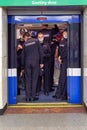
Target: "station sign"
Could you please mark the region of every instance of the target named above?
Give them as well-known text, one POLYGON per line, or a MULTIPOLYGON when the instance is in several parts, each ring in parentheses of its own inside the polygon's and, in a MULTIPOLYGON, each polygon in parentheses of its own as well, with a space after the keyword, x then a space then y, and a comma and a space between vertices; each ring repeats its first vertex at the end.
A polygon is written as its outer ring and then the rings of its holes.
POLYGON ((0 6, 65 6, 80 5, 87 5, 87 0, 0 0, 0 6))

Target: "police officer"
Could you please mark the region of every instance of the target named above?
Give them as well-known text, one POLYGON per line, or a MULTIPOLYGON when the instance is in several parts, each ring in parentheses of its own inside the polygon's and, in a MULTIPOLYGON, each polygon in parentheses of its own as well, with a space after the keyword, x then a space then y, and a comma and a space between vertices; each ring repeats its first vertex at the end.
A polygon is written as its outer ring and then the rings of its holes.
POLYGON ((17 39, 17 81, 18 85, 17 89, 18 91, 17 92, 18 96, 20 94, 19 81, 21 69, 21 58, 23 47, 24 42, 23 35, 25 33, 25 29, 22 29, 21 27, 20 32, 19 39, 17 39))
MULTIPOLYGON (((44 24, 42 25, 43 29, 39 31, 43 33, 45 41, 47 41, 48 44, 48 43, 52 51, 52 46, 51 46, 51 30, 48 29, 48 24, 44 24)), ((49 92, 51 92, 55 90, 52 88, 53 86, 52 85, 53 84, 53 81, 52 80, 53 80, 53 71, 55 71, 53 70, 53 64, 51 64, 51 61, 52 61, 51 59, 52 59, 52 55, 51 55, 51 58, 50 58, 50 65, 49 68, 50 68, 50 75, 49 75, 49 79, 50 81, 49 81, 50 82, 50 85, 49 85, 49 92), (52 70, 51 70, 51 67, 52 67, 52 70), (52 77, 52 78, 51 77, 52 77), (52 87, 51 86, 52 86, 52 87)), ((52 54, 52 53, 51 53, 52 54)))
POLYGON ((59 44, 58 53, 58 58, 60 65, 60 71, 59 82, 58 87, 54 96, 52 97, 57 99, 66 100, 67 98, 67 89, 66 85, 68 84, 66 84, 67 78, 67 33, 66 29, 63 33, 63 37, 60 42, 59 44))
POLYGON ((36 91, 37 83, 39 72, 39 67, 43 68, 41 67, 43 67, 42 61, 43 63, 42 53, 40 45, 37 39, 32 38, 30 34, 27 32, 23 35, 25 42, 23 47, 22 60, 22 69, 24 66, 25 74, 26 90, 26 101, 35 101, 39 99, 37 98, 36 97, 36 91))
MULTIPOLYGON (((38 39, 42 47, 43 51, 43 57, 44 71, 43 79, 44 89, 44 93, 47 97, 49 95, 49 91, 50 87, 49 89, 50 85, 50 57, 51 53, 50 46, 48 42, 44 37, 44 34, 41 32, 39 32, 38 35, 38 39)), ((41 83, 41 77, 39 77, 39 81, 40 79, 38 87, 42 86, 41 85, 40 81, 41 83)))
POLYGON ((43 24, 42 27, 43 29, 38 32, 42 32, 44 36, 44 38, 50 45, 51 41, 51 32, 48 28, 48 24, 43 24))
POLYGON ((59 32, 59 29, 57 25, 55 24, 53 29, 52 27, 51 36, 51 63, 50 76, 50 86, 51 90, 52 90, 54 82, 54 58, 57 45, 58 47, 59 42, 56 37, 56 36, 59 32))

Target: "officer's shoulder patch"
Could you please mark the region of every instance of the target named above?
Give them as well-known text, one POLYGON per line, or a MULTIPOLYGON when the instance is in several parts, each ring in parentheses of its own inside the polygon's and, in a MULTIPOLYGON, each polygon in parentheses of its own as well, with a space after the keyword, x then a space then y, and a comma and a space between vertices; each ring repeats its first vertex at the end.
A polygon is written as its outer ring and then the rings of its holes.
POLYGON ((61 47, 62 47, 66 46, 63 44, 58 45, 61 47))
POLYGON ((36 44, 35 40, 34 42, 30 42, 25 44, 25 46, 28 46, 36 44))
POLYGON ((44 34, 44 37, 49 37, 51 35, 47 34, 44 34))

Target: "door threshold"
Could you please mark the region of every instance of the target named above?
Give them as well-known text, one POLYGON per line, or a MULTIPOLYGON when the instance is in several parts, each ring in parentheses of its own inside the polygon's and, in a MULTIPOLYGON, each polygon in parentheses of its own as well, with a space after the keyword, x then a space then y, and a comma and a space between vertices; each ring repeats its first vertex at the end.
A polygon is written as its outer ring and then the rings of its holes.
POLYGON ((79 104, 70 104, 66 102, 50 103, 49 102, 47 103, 18 103, 14 105, 8 105, 8 108, 55 108, 60 107, 58 108, 63 107, 65 107, 63 108, 68 107, 83 107, 83 105, 79 104))

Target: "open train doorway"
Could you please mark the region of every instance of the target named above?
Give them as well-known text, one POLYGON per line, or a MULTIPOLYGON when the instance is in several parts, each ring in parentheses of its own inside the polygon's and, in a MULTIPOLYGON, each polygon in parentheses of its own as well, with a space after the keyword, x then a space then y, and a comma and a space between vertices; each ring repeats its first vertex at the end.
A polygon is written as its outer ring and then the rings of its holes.
MULTIPOLYGON (((41 76, 40 77, 41 82, 39 87, 38 85, 39 85, 37 82, 36 94, 37 98, 38 96, 39 98, 37 102, 57 102, 59 101, 54 98, 53 99, 53 95, 55 95, 55 92, 58 86, 58 81, 60 73, 60 65, 58 61, 57 56, 55 56, 57 52, 56 53, 57 48, 59 45, 59 41, 62 37, 62 34, 64 30, 68 30, 69 26, 68 23, 62 23, 56 24, 58 23, 54 24, 56 23, 48 24, 50 23, 46 24, 44 24, 48 26, 47 28, 49 31, 50 36, 52 44, 50 42, 50 47, 49 45, 51 52, 49 53, 50 57, 50 62, 49 60, 50 64, 49 65, 50 71, 49 78, 52 80, 49 80, 49 84, 48 88, 50 85, 50 89, 48 93, 45 93, 44 82, 46 82, 47 79, 44 79, 44 74, 41 76), (57 42, 52 42, 55 41, 57 42)), ((26 102, 26 96, 25 92, 26 86, 24 82, 26 81, 23 82, 24 78, 24 76, 22 77, 20 77, 21 69, 21 59, 22 49, 24 42, 23 37, 22 37, 25 32, 29 32, 30 33, 32 38, 37 38, 35 39, 39 38, 37 36, 39 32, 43 29, 43 24, 22 24, 24 25, 19 24, 17 25, 16 26, 16 38, 17 44, 16 42, 17 46, 17 66, 18 64, 17 71, 18 72, 17 75, 17 102, 26 102)), ((67 102, 67 100, 63 100, 66 102, 67 102)), ((45 74, 47 75, 47 73, 45 74)), ((45 77, 47 78, 49 77, 45 77)), ((61 100, 60 101, 61 103, 61 100)))
MULTIPOLYGON (((21 37, 20 32, 21 29, 25 31, 26 32, 31 32, 32 36, 32 37, 37 38, 37 34, 42 28, 43 23, 48 24, 48 29, 51 31, 54 27, 55 23, 59 29, 59 31, 56 35, 57 39, 58 38, 62 37, 62 34, 63 30, 67 30, 68 35, 67 46, 67 100, 64 102, 73 103, 81 103, 81 87, 80 80, 81 82, 80 67, 80 25, 80 16, 78 15, 66 15, 68 16, 63 15, 61 16, 46 16, 41 18, 43 19, 38 19, 41 17, 39 16, 9 16, 9 21, 8 30, 10 35, 9 36, 9 50, 10 50, 8 54, 9 56, 9 71, 11 71, 10 76, 8 79, 9 86, 8 93, 9 91, 9 96, 8 100, 9 104, 15 104, 19 102, 24 103, 22 102, 26 102, 25 88, 26 87, 25 84, 19 85, 18 80, 19 77, 17 63, 17 53, 19 53, 22 51, 18 52, 17 44, 18 46, 18 39, 20 39, 21 38, 21 44, 25 42, 23 40, 21 37), (75 70, 80 72, 77 72, 77 75, 74 75, 75 70), (75 84, 73 84, 73 81, 75 81, 75 84), (74 89, 74 87, 77 87, 77 89, 74 89), (75 38, 75 43, 74 41, 75 38), (11 69, 12 67, 12 71, 11 69), (12 81, 11 79, 12 77, 12 81)), ((60 65, 56 60, 56 56, 54 59, 54 65, 53 84, 53 91, 49 92, 49 95, 46 96, 44 93, 43 89, 43 85, 42 83, 41 89, 38 96, 39 96, 39 100, 34 102, 41 102, 61 102, 52 97, 55 93, 56 90, 58 86, 58 81, 60 73, 60 65)), ((56 53, 56 49, 55 47, 55 51, 56 53)))

